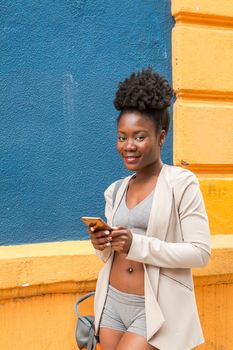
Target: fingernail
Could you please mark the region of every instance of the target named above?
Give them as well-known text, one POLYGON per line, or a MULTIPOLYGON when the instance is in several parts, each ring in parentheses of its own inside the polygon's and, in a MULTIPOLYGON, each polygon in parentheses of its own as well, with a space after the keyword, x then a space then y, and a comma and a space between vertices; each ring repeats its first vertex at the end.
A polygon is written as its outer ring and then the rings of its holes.
POLYGON ((107 245, 105 246, 110 246, 112 244, 109 242, 105 244, 107 245))
POLYGON ((105 231, 105 234, 108 235, 111 233, 109 231, 105 231))
POLYGON ((93 233, 94 229, 93 226, 92 228, 91 226, 90 229, 93 233))

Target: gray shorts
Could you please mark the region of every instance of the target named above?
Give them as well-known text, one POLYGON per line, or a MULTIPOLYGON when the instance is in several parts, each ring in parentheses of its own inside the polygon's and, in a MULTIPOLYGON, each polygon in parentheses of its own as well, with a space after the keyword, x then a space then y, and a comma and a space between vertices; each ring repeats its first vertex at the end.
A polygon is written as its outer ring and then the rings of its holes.
POLYGON ((100 323, 100 327, 109 328, 117 330, 124 332, 132 332, 137 334, 146 338, 146 327, 145 304, 145 300, 144 296, 137 295, 133 294, 124 293, 109 285, 106 299, 100 323))

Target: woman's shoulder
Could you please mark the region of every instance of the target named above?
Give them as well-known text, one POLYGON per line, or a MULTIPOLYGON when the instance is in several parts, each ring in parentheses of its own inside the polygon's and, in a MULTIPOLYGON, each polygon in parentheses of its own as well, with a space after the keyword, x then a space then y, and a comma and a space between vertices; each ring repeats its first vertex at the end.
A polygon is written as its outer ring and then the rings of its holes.
POLYGON ((166 165, 166 171, 168 179, 172 186, 175 186, 181 184, 188 184, 191 182, 198 182, 196 175, 191 171, 187 169, 183 168, 179 166, 170 165, 166 165))
POLYGON ((118 179, 110 184, 105 190, 105 197, 106 195, 108 196, 109 194, 111 197, 115 190, 118 189, 123 183, 128 182, 128 180, 132 177, 130 176, 126 176, 128 177, 123 177, 119 179, 118 179))

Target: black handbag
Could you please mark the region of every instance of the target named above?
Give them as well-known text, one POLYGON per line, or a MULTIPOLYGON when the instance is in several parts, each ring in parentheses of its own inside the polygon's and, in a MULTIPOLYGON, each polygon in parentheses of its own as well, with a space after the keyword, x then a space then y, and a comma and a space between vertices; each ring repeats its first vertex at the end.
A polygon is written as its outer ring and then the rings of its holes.
POLYGON ((94 318, 94 316, 84 316, 80 315, 78 308, 78 306, 81 302, 94 295, 96 293, 94 292, 90 292, 80 298, 75 304, 75 311, 78 318, 78 320, 77 318, 75 337, 76 335, 76 341, 79 348, 80 349, 86 348, 88 350, 95 350, 98 342, 99 341, 98 336, 95 335, 94 318))

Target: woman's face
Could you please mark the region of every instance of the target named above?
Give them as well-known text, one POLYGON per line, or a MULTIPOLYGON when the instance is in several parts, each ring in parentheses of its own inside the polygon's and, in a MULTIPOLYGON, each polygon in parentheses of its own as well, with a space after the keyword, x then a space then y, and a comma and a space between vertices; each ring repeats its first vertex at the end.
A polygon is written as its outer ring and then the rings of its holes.
POLYGON ((138 112, 126 112, 121 117, 118 124, 118 134, 117 149, 123 160, 125 167, 129 170, 137 172, 138 171, 146 171, 155 170, 157 166, 161 164, 160 153, 160 143, 164 141, 165 137, 165 131, 163 130, 157 134, 155 125, 152 120, 138 112))

